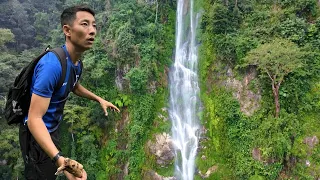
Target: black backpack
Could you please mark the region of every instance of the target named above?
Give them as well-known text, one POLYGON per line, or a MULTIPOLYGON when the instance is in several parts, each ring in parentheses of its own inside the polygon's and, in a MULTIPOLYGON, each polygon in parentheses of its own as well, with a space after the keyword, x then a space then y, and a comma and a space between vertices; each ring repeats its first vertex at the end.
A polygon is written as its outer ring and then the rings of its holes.
MULTIPOLYGON (((39 61, 46 53, 51 52, 55 53, 59 60, 61 64, 62 68, 62 75, 59 81, 57 86, 55 87, 55 91, 60 89, 64 81, 66 74, 67 63, 66 58, 66 54, 62 47, 51 49, 48 48, 40 55, 29 63, 26 67, 24 67, 20 73, 15 79, 13 86, 9 90, 6 100, 5 109, 5 117, 9 125, 13 124, 17 124, 23 122, 23 118, 27 115, 29 109, 31 98, 30 94, 30 90, 32 82, 32 78, 34 71, 35 67, 39 61)), ((82 60, 81 63, 81 69, 82 67, 82 60)))

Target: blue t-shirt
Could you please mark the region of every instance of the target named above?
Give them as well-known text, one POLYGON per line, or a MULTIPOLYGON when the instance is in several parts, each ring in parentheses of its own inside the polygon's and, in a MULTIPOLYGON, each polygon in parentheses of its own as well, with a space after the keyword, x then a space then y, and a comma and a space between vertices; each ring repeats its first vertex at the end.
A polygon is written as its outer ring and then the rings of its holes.
MULTIPOLYGON (((62 75, 62 69, 61 64, 57 56, 53 52, 49 52, 41 58, 34 69, 34 73, 32 78, 31 91, 31 95, 33 93, 46 98, 51 98, 49 106, 47 111, 43 117, 43 120, 49 132, 55 131, 58 127, 62 119, 64 106, 68 98, 69 94, 73 89, 78 80, 81 73, 80 61, 76 67, 72 62, 69 54, 65 46, 62 46, 66 53, 67 62, 66 75, 65 80, 62 86, 58 91, 54 91, 56 86, 57 86, 62 75)), ((28 119, 28 115, 25 119, 25 123, 28 119)))

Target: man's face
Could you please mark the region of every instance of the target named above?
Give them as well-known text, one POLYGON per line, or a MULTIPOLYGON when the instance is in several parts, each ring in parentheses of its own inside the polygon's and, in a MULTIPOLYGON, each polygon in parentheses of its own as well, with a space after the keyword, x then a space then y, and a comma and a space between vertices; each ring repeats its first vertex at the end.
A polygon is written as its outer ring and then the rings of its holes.
POLYGON ((84 11, 80 11, 76 13, 76 18, 73 23, 69 30, 70 30, 69 37, 72 44, 77 48, 82 51, 84 51, 91 48, 93 44, 96 33, 96 25, 94 16, 88 12, 84 11))

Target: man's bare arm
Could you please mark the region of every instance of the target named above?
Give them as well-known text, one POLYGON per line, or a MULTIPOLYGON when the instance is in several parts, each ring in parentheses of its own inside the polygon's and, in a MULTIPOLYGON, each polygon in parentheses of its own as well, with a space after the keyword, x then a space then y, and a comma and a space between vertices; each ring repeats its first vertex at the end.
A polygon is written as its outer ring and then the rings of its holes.
MULTIPOLYGON (((49 106, 50 102, 50 98, 45 98, 35 94, 32 94, 31 102, 29 110, 28 119, 27 125, 31 133, 37 142, 40 146, 51 159, 56 155, 59 151, 53 142, 49 133, 44 123, 42 118, 46 112, 49 106)), ((61 166, 64 162, 65 157, 61 156, 57 161, 57 166, 61 166)), ((77 180, 81 178, 75 178, 72 174, 68 174, 67 178, 70 180, 76 179, 77 180)), ((86 179, 87 177, 86 172, 85 175, 82 179, 86 179)))
POLYGON ((32 94, 30 108, 29 107, 28 119, 27 124, 30 131, 33 136, 42 149, 43 149, 50 158, 52 158, 58 153, 58 149, 57 148, 54 144, 48 131, 44 123, 42 118, 46 112, 49 106, 50 100, 50 98, 45 98, 35 94, 32 94))
POLYGON ((83 97, 88 99, 93 100, 98 102, 101 101, 102 98, 96 95, 84 87, 78 82, 78 84, 77 82, 73 90, 73 93, 77 95, 78 96, 83 97))
POLYGON ((116 107, 116 106, 100 97, 96 95, 90 91, 88 90, 79 83, 77 83, 74 88, 73 93, 74 93, 78 96, 87 98, 88 99, 93 100, 99 102, 101 106, 105 113, 105 115, 108 115, 107 108, 110 108, 115 110, 119 112, 121 111, 116 107))

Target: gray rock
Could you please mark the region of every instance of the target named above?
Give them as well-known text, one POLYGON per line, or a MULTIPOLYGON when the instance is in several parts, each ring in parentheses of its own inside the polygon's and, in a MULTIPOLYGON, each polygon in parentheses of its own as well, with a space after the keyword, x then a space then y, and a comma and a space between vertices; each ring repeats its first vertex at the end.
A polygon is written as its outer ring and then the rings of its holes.
POLYGON ((152 170, 148 170, 150 171, 147 171, 144 175, 143 179, 146 180, 176 180, 176 178, 174 177, 164 177, 160 175, 156 172, 152 170))
POLYGON ((253 159, 260 161, 262 161, 261 154, 261 150, 258 148, 254 148, 252 151, 252 155, 253 159))
POLYGON ((240 110, 249 117, 251 115, 260 107, 261 93, 257 86, 256 87, 255 86, 256 92, 251 91, 250 82, 254 80, 257 75, 257 73, 255 69, 254 68, 250 68, 243 79, 242 80, 238 80, 233 77, 233 73, 231 68, 228 68, 226 74, 228 78, 222 82, 220 83, 223 85, 233 90, 233 95, 240 103, 240 110))
POLYGON ((156 142, 152 143, 154 142, 149 141, 148 144, 147 144, 150 150, 150 152, 156 156, 157 164, 164 166, 171 164, 174 158, 174 150, 172 141, 170 135, 166 133, 161 133, 163 134, 157 134, 156 137, 156 142))
POLYGON ((313 136, 311 137, 307 137, 304 139, 304 143, 308 145, 310 148, 314 148, 316 144, 317 145, 319 142, 319 138, 318 140, 317 136, 313 136))

